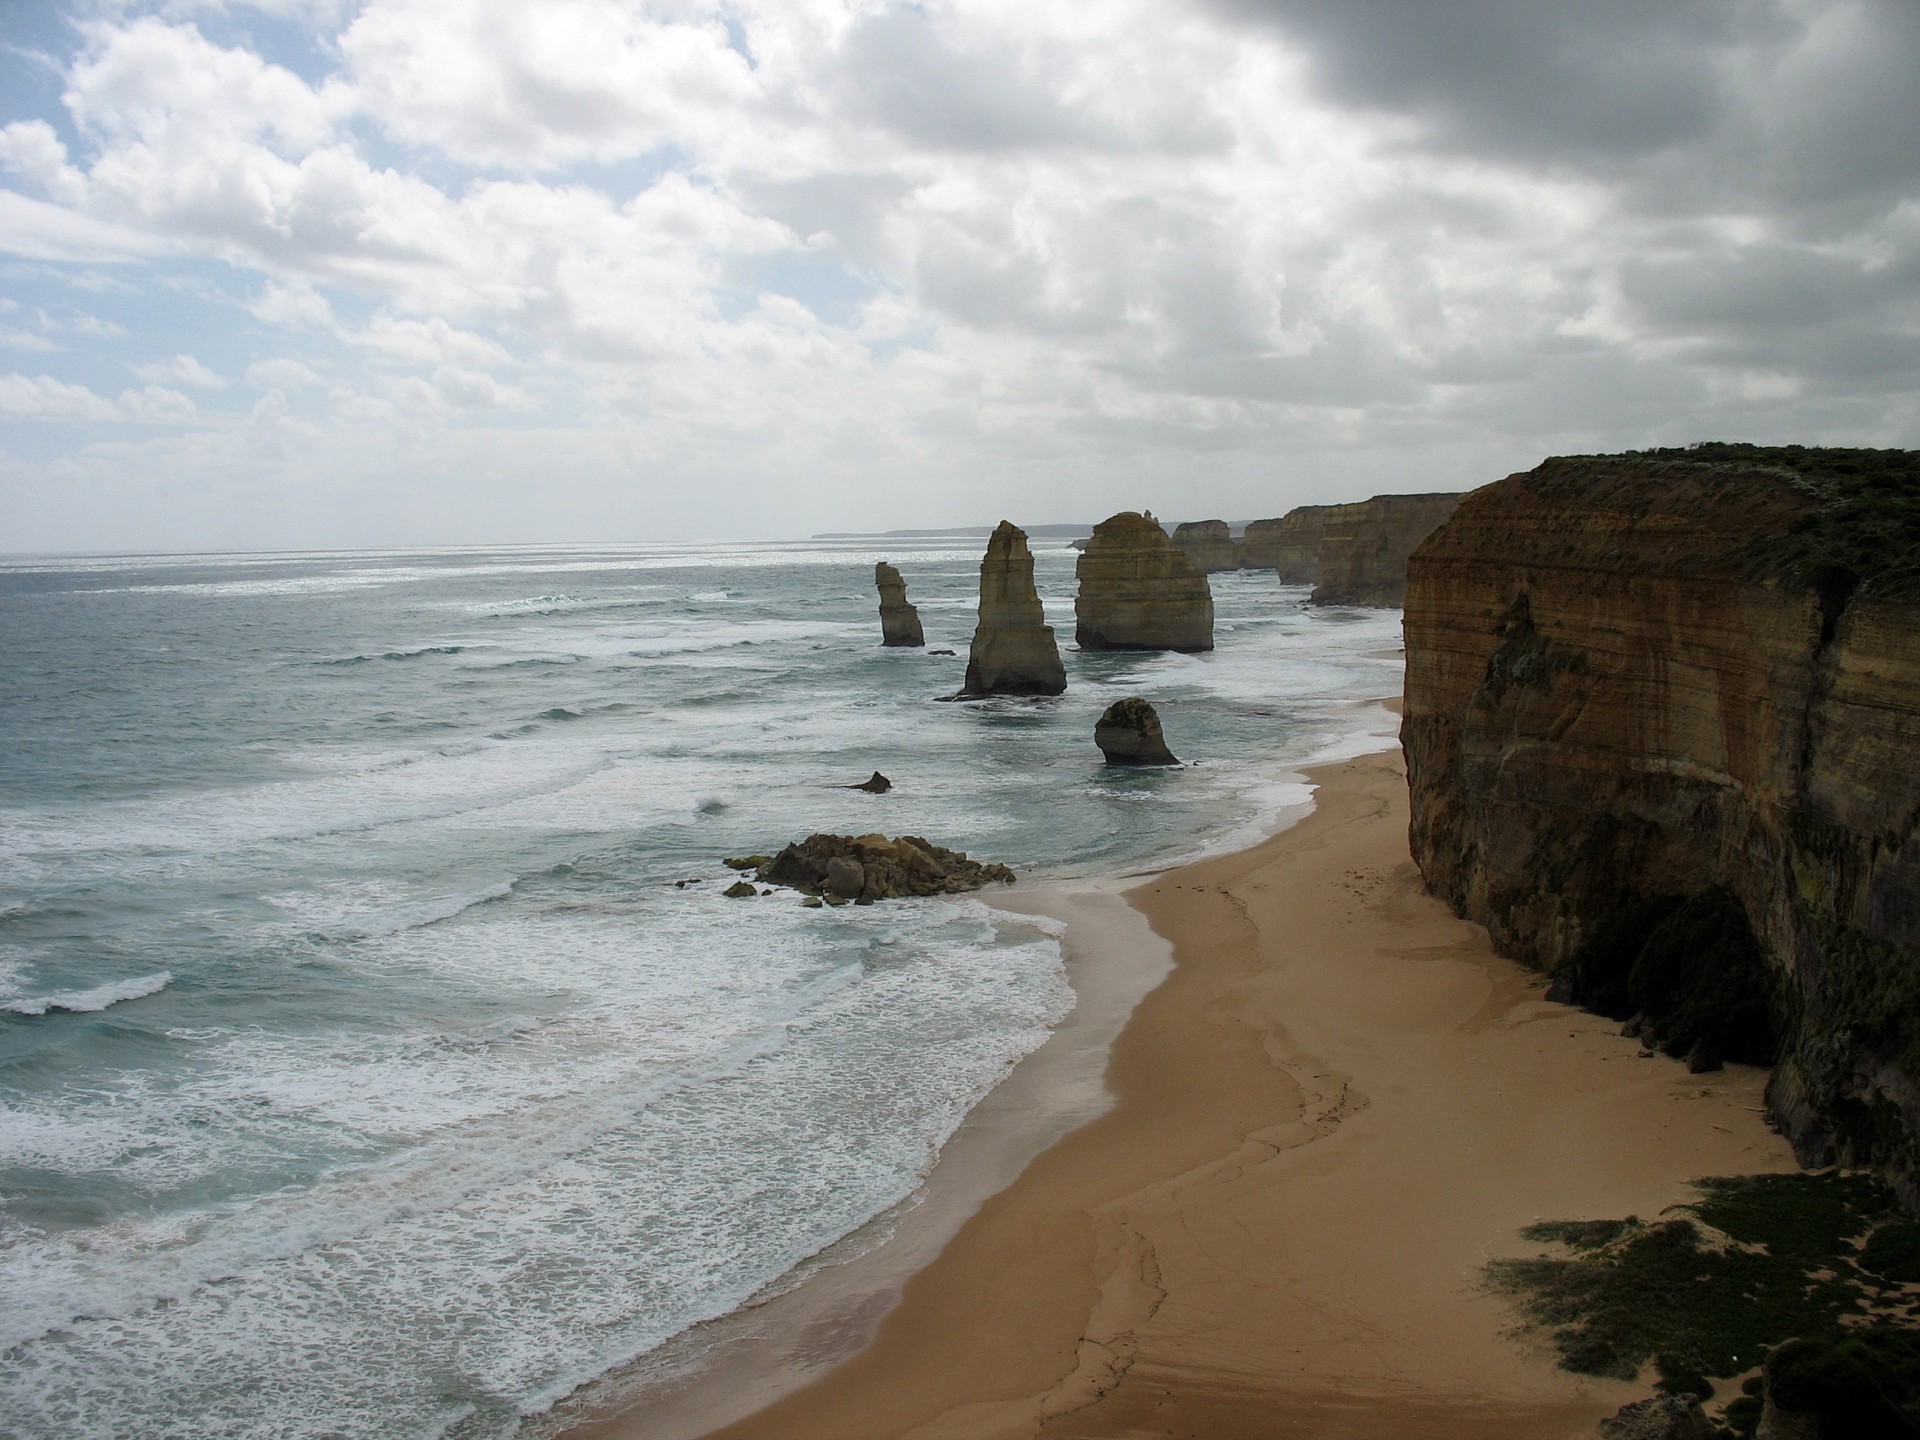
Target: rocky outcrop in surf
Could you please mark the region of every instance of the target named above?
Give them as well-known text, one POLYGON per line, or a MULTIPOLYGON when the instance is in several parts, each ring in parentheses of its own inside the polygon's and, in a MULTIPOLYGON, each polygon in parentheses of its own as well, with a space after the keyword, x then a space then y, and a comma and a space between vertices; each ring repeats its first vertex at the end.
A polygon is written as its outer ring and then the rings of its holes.
POLYGON ((1184 553, 1201 573, 1216 573, 1237 569, 1239 564, 1234 541, 1227 523, 1218 519, 1183 523, 1176 525, 1171 542, 1184 553))
POLYGON ((1082 650, 1168 650, 1198 652, 1213 649, 1213 606, 1209 582, 1183 551, 1177 549, 1151 514, 1122 512, 1096 525, 1085 549, 1077 560, 1076 642, 1082 650))
POLYGON ((1882 1166, 1910 1204, 1920 1203, 1920 766, 1920 453, 1709 445, 1626 455, 1556 459, 1475 492, 1411 557, 1405 611, 1407 666, 1402 740, 1410 774, 1412 851, 1430 888, 1488 931, 1499 950, 1555 973, 1571 999, 1641 1018, 1640 1032, 1674 1050, 1735 1015, 1778 1056, 1768 1103, 1804 1162, 1882 1166))
POLYGON ((1317 580, 1310 600, 1315 604, 1397 608, 1404 602, 1408 559, 1420 543, 1447 521, 1463 498, 1458 492, 1377 496, 1356 504, 1326 507, 1317 560, 1317 580))
POLYGON ((969 662, 960 699, 999 695, 1058 695, 1066 689, 1065 672, 1053 630, 1044 623, 1043 610, 1033 581, 1034 567, 1025 532, 1003 520, 992 534, 981 564, 978 621, 970 649, 969 662))
POLYGON ((1128 697, 1109 706, 1096 724, 1094 738, 1107 764, 1122 766, 1155 766, 1180 764, 1166 744, 1160 720, 1153 706, 1141 697, 1128 697))
POLYGON ((784 886, 832 901, 867 903, 882 899, 962 893, 993 883, 1015 884, 1016 874, 1006 865, 974 861, 963 853, 944 848, 915 835, 890 838, 876 833, 853 837, 819 832, 786 847, 757 869, 761 883, 784 886))
POLYGON ((917 610, 907 599, 905 583, 897 568, 884 561, 875 565, 875 581, 879 596, 879 610, 883 635, 882 645, 888 647, 919 647, 925 644, 923 629, 917 610))

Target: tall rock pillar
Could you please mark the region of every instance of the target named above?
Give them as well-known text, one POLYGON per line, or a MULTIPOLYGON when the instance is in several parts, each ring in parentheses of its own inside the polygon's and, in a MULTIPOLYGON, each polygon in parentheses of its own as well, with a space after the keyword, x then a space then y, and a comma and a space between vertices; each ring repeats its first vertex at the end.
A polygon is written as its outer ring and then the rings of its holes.
POLYGON ((1042 607, 1033 580, 1034 564, 1025 533, 1005 520, 994 530, 981 564, 978 618, 962 695, 969 698, 996 694, 1057 695, 1066 690, 1066 677, 1053 630, 1044 623, 1042 607))
POLYGON ((879 611, 883 634, 883 647, 916 647, 925 645, 923 628, 915 607, 907 601, 905 583, 897 568, 884 561, 875 565, 875 581, 879 596, 879 611))

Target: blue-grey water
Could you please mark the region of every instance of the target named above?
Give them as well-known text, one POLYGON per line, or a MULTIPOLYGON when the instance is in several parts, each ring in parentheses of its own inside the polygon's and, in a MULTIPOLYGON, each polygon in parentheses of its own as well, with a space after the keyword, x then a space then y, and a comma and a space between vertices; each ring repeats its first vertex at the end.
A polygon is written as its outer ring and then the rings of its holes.
MULTIPOLYGON (((23 1437, 505 1436, 574 1387, 741 1300, 913 1191, 963 1114, 1071 1005, 1053 936, 966 899, 807 911, 791 896, 729 901, 721 856, 770 850, 815 830, 920 834, 1039 877, 1121 869, 1206 849, 1302 795, 1285 768, 1381 729, 1356 703, 1398 689, 1398 612, 1312 611, 1268 574, 1215 576, 1219 648, 1208 657, 1067 655, 1071 689, 1061 700, 954 703, 972 627, 979 544, 918 541, 61 560, 0 562, 0 1417, 23 1437), (1089 737, 1100 708, 1132 692, 1156 701, 1183 769, 1107 771, 1089 737), (880 648, 871 565, 898 563, 940 655, 880 648), (882 797, 841 788, 877 768, 898 787, 882 797)), ((1070 642, 1073 551, 1043 546, 1036 567, 1051 621, 1070 642)))

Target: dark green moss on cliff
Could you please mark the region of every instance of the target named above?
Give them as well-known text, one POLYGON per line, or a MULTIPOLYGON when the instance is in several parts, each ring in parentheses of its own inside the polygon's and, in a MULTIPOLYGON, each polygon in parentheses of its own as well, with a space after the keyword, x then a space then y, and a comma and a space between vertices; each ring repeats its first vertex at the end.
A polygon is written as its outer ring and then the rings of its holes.
MULTIPOLYGON (((1651 1361, 1664 1389, 1696 1394, 1778 1355, 1782 1374, 1768 1377, 1803 1410, 1844 1421, 1855 1401, 1894 1430, 1920 1419, 1920 1331, 1916 1331, 1916 1296, 1866 1264, 1868 1256, 1902 1248, 1909 1223, 1897 1215, 1892 1194, 1871 1175, 1829 1173, 1724 1178, 1697 1182, 1703 1198, 1659 1220, 1551 1222, 1522 1231, 1527 1240, 1560 1247, 1563 1253, 1494 1262, 1487 1270, 1493 1285, 1514 1295, 1529 1324, 1547 1332, 1564 1368, 1581 1373, 1633 1379, 1651 1361)), ((1759 1408, 1751 1403, 1728 1412, 1735 1433, 1750 1433, 1759 1408)))
POLYGON ((1855 591, 1864 588, 1877 595, 1920 595, 1920 452, 1910 450, 1758 445, 1730 442, 1707 443, 1594 456, 1553 457, 1539 468, 1565 481, 1589 480, 1599 472, 1627 465, 1654 476, 1737 479, 1741 475, 1772 475, 1785 480, 1814 500, 1814 507, 1792 523, 1784 534, 1765 536, 1726 558, 1738 561, 1751 579, 1777 575, 1816 591, 1835 613, 1855 591))

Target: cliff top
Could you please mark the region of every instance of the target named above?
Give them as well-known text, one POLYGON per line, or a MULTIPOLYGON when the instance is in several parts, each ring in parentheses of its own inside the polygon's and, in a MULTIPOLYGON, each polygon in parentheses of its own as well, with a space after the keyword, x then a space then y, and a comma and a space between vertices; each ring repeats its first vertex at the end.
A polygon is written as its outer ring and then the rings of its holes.
POLYGON ((1593 482, 1625 478, 1687 480, 1724 499, 1759 499, 1751 491, 1753 481, 1784 483, 1802 503, 1780 515, 1780 531, 1759 535, 1730 556, 1756 578, 1777 574, 1826 593, 1866 589, 1878 595, 1920 595, 1920 450, 1758 445, 1730 442, 1706 443, 1603 455, 1552 457, 1530 474, 1532 489, 1549 499, 1557 492, 1593 499, 1593 482))

